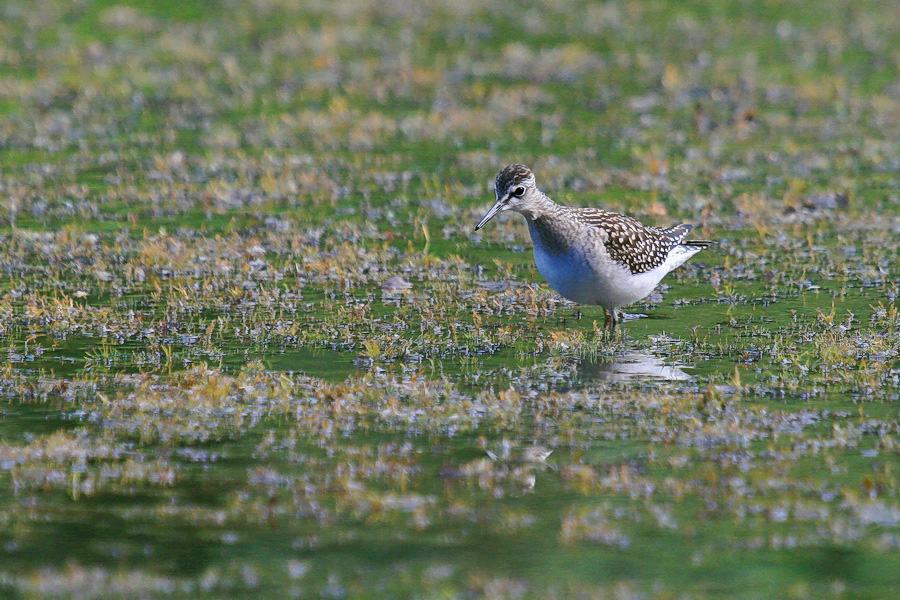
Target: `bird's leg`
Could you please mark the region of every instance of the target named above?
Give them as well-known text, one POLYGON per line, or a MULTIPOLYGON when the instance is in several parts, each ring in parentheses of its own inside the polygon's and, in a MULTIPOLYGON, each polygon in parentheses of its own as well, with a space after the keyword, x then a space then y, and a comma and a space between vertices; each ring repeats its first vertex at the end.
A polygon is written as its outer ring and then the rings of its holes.
POLYGON ((616 328, 620 320, 620 315, 616 308, 611 310, 610 327, 610 331, 614 331, 616 328))

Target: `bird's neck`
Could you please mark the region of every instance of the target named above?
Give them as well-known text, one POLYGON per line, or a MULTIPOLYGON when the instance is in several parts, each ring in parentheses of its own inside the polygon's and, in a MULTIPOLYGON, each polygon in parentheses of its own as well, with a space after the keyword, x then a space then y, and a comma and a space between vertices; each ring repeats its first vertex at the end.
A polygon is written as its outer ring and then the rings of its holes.
POLYGON ((564 226, 564 222, 559 217, 565 209, 541 192, 539 200, 529 207, 529 212, 522 212, 526 218, 532 240, 536 248, 540 248, 544 252, 551 254, 558 254, 564 252, 571 242, 569 233, 564 226))
POLYGON ((556 217, 560 211, 560 206, 558 205, 544 193, 538 190, 536 199, 526 208, 521 210, 521 214, 526 218, 529 224, 544 219, 556 217))

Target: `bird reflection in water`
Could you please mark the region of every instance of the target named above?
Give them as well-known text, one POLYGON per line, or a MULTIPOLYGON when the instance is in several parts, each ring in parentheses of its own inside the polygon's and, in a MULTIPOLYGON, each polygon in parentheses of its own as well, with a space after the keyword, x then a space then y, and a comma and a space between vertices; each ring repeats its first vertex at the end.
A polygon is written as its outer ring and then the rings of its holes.
POLYGON ((626 351, 612 358, 587 359, 580 361, 577 367, 578 378, 583 381, 606 381, 614 383, 636 382, 642 380, 685 381, 691 379, 690 375, 681 369, 686 365, 672 364, 667 364, 660 358, 651 354, 637 351, 626 351))

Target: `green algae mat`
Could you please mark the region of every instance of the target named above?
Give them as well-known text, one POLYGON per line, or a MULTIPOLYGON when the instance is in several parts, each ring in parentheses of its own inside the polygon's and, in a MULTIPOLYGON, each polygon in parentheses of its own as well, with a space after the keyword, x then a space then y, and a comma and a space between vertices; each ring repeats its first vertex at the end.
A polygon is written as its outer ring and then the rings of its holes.
POLYGON ((139 2, 8 0, 0 4, 0 335, 0 573, 1 598, 694 599, 882 599, 900 596, 900 313, 896 302, 900 283, 900 16, 890 3, 871 1, 510 2, 505 0, 183 1, 139 2), (479 233, 472 228, 493 201, 493 177, 513 161, 528 164, 558 203, 620 210, 651 224, 693 223, 699 236, 720 242, 667 277, 613 336, 602 331, 603 310, 566 303, 540 280, 523 220, 503 215, 479 233))

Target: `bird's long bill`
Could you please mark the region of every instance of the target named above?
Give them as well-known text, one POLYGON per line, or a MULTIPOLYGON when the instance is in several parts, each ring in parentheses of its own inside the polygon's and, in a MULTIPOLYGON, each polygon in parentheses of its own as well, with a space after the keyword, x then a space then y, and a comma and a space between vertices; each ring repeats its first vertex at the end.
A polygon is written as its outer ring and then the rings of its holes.
POLYGON ((475 227, 476 231, 483 227, 488 221, 492 218, 501 210, 502 202, 501 200, 498 200, 475 227))

